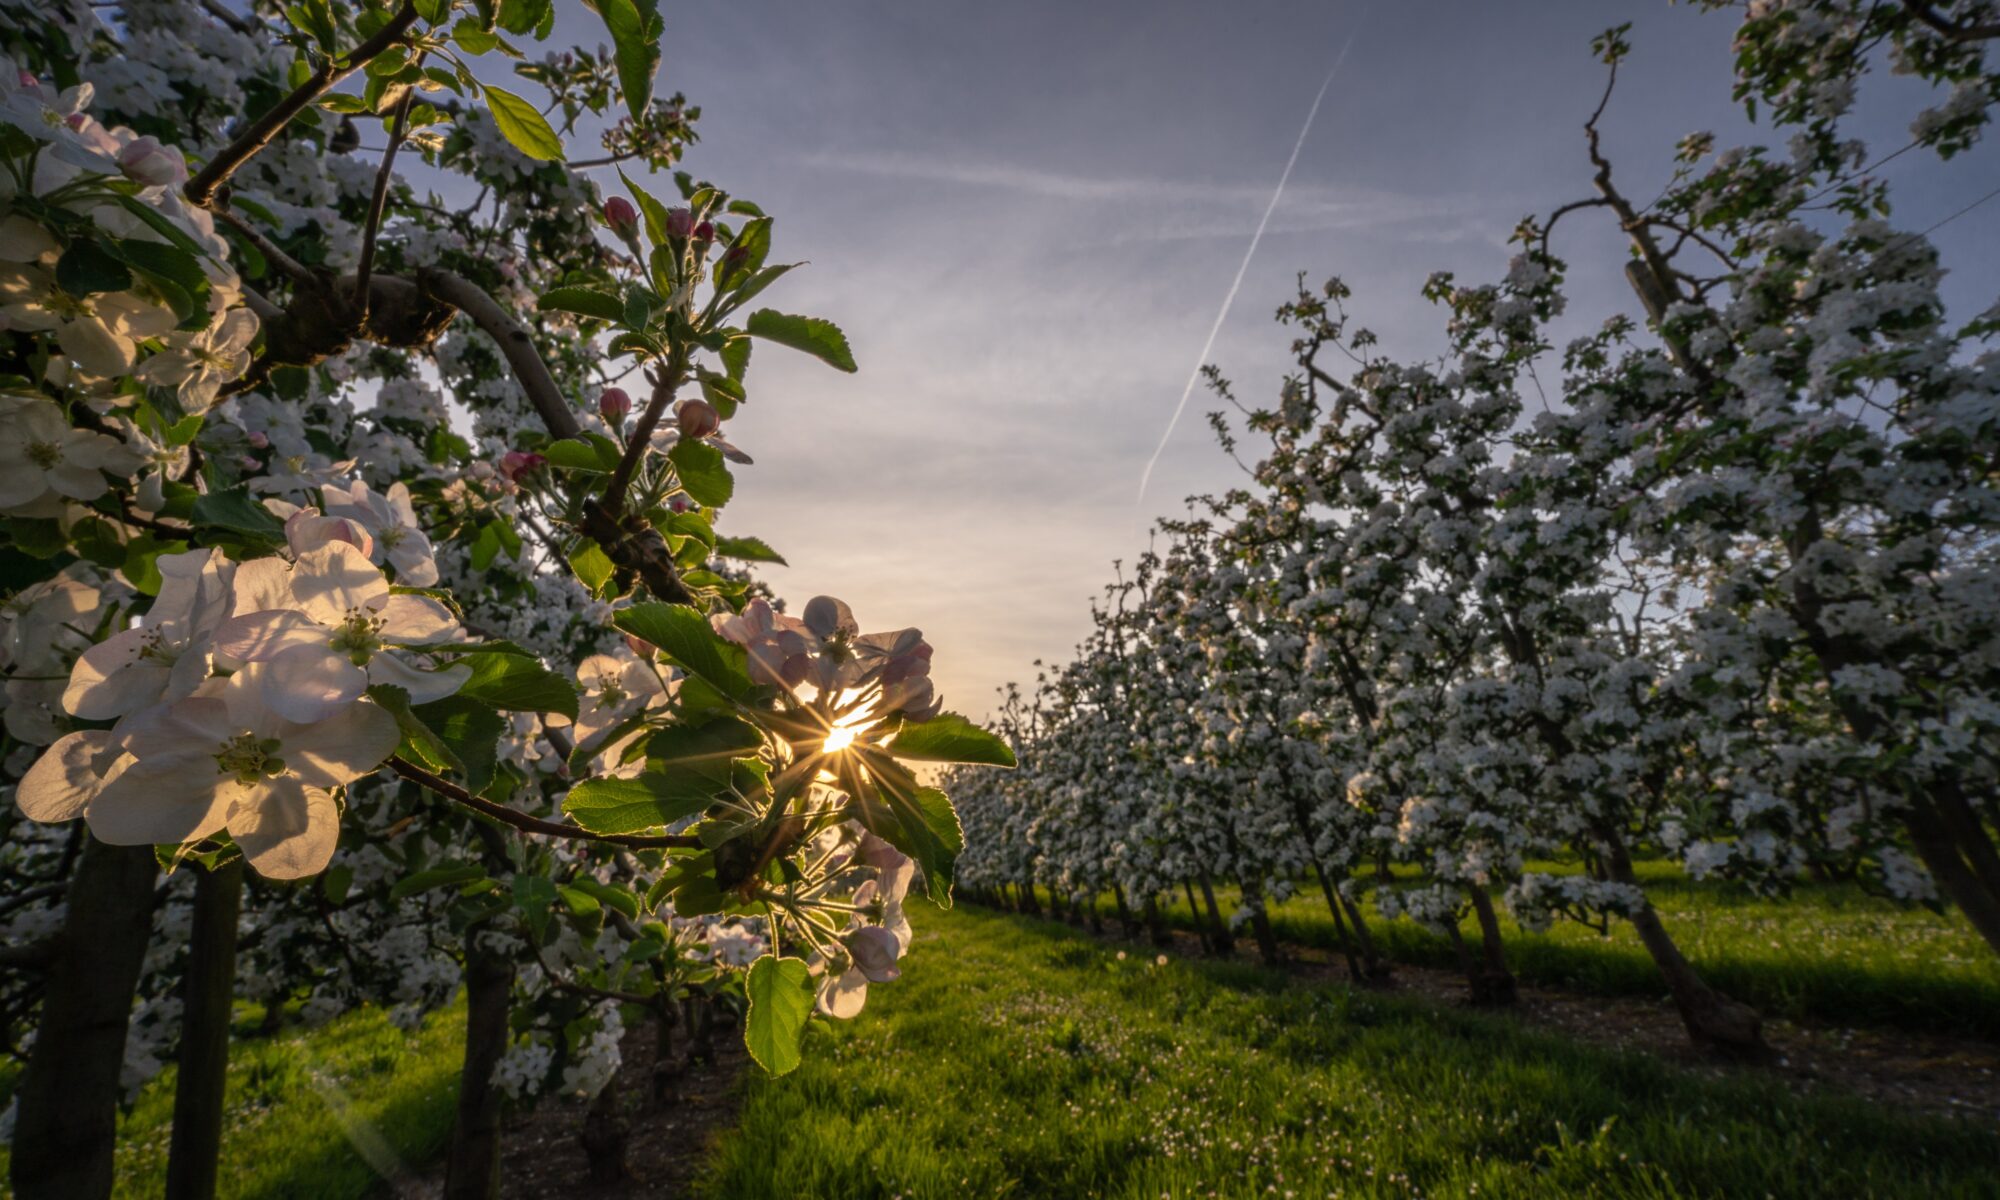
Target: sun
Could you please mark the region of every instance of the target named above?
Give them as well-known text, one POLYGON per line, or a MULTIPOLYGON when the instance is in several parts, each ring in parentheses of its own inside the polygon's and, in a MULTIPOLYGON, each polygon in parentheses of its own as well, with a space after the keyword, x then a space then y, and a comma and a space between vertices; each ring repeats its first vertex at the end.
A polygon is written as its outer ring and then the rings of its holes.
POLYGON ((834 722, 823 742, 822 753, 829 755, 836 754, 849 748, 866 729, 875 722, 876 716, 870 709, 863 709, 847 715, 834 722))

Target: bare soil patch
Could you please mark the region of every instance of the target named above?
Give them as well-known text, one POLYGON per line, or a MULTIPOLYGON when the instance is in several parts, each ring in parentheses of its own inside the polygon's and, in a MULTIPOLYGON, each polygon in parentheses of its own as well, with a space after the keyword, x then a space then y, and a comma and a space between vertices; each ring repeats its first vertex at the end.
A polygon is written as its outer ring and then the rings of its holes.
MULTIPOLYGON (((617 1116, 627 1125, 626 1178, 618 1183, 592 1182, 588 1156, 579 1137, 589 1107, 585 1100, 566 1098, 549 1100, 507 1125, 503 1148, 501 1197, 505 1200, 635 1200, 689 1196, 716 1137, 732 1124, 738 1107, 737 1079, 749 1061, 737 1026, 719 1027, 715 1032, 712 1059, 689 1063, 677 1053, 680 1070, 665 1080, 664 1092, 657 1100, 649 1093, 656 1033, 650 1023, 628 1030, 621 1046, 624 1064, 617 1080, 617 1116)), ((441 1172, 401 1194, 409 1200, 431 1200, 442 1193, 441 1172)))

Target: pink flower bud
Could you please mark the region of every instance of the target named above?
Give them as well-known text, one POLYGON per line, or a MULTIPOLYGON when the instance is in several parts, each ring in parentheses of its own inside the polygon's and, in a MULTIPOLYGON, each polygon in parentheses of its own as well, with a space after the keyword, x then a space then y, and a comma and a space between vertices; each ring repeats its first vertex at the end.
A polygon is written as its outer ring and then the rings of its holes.
POLYGON ((117 158, 120 168, 127 177, 146 186, 177 186, 187 181, 188 173, 185 159, 177 150, 164 146, 151 136, 143 136, 133 140, 120 149, 117 158))
POLYGON ((251 446, 258 449, 265 449, 269 447, 270 443, 268 436, 261 431, 252 430, 247 435, 247 439, 251 446))
POLYGON ((517 484, 521 483, 524 478, 545 466, 547 462, 546 458, 538 453, 517 451, 509 451, 501 457, 500 470, 509 480, 517 484))
POLYGON ((691 211, 686 208, 675 208, 668 211, 666 223, 669 236, 681 239, 687 238, 693 229, 694 223, 691 211))
POLYGON ((642 660, 651 661, 655 655, 655 647, 639 638, 633 635, 627 634, 624 639, 625 643, 630 650, 642 660))
POLYGON ((720 417, 714 406, 702 399, 686 399, 677 404, 676 416, 679 429, 683 437, 697 439, 710 436, 719 429, 720 417))
POLYGON ((639 216, 633 205, 623 197, 615 197, 605 202, 603 209, 604 218, 613 231, 621 237, 629 238, 636 235, 639 223, 639 216))
POLYGON ((714 225, 707 221, 702 221, 694 227, 693 233, 695 240, 705 242, 714 240, 714 225))
POLYGON ((598 406, 600 414, 605 420, 614 424, 622 422, 629 413, 632 406, 631 398, 623 389, 614 387, 605 389, 600 395, 598 406))

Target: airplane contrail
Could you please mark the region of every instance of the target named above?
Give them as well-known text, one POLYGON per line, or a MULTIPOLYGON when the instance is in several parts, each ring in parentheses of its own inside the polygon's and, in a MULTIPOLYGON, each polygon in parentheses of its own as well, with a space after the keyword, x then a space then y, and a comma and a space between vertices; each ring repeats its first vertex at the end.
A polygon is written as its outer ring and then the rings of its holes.
POLYGON ((1135 510, 1142 506, 1152 473, 1177 426, 1221 328, 1234 302, 1262 236, 1287 184, 1324 97, 1345 59, 1355 37, 1351 32, 1316 95, 1272 196, 1258 224, 1166 429, 1144 470, 1135 502, 1135 510))

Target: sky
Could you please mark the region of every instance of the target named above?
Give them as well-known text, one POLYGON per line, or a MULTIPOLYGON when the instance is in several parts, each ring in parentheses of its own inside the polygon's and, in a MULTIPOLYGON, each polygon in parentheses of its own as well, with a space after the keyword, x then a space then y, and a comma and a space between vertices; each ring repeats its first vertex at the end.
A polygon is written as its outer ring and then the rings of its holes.
MULTIPOLYGON (((667 4, 659 94, 682 91, 704 111, 685 168, 759 204, 775 218, 774 261, 808 260, 762 299, 778 309, 830 318, 845 330, 861 369, 849 377, 775 346, 758 348, 731 440, 752 454, 722 525, 770 541, 790 562, 767 573, 794 605, 822 592, 848 600, 866 630, 921 626, 947 706, 982 716, 1005 680, 1031 681, 1035 658, 1061 662, 1089 627, 1089 600, 1144 547, 1150 521, 1242 478, 1202 419, 1214 399, 1198 389, 1138 504, 1138 488, 1315 98, 1343 46, 1350 44, 1209 357, 1252 403, 1276 396, 1291 336, 1271 319, 1303 270, 1313 284, 1337 274, 1354 289, 1353 313, 1395 356, 1430 356, 1444 349, 1442 314, 1417 294, 1433 270, 1484 283, 1503 274, 1518 219, 1590 192, 1581 127, 1605 84, 1589 41, 1607 25, 1630 19, 1635 47, 1602 126, 1622 187, 1635 198, 1658 194, 1681 135, 1714 129, 1723 144, 1780 140, 1749 126, 1729 97, 1731 16, 1648 0, 1326 0, 1320 3, 1157 3, 702 0, 667 4)), ((1988 145, 1943 166, 1909 154, 1883 169, 1898 185, 1898 223, 1920 230, 2000 187, 2000 162, 1988 145)), ((1622 239, 1587 212, 1559 236, 1580 329, 1634 305, 1622 277, 1622 239)), ((1957 218, 1934 236, 1957 271, 1946 293, 1961 314, 1991 304, 2000 202, 1957 218)), ((1878 155, 1903 145, 1916 104, 1904 81, 1883 80, 1858 126, 1878 155)), ((587 13, 566 18, 556 40, 600 41, 587 13)))

